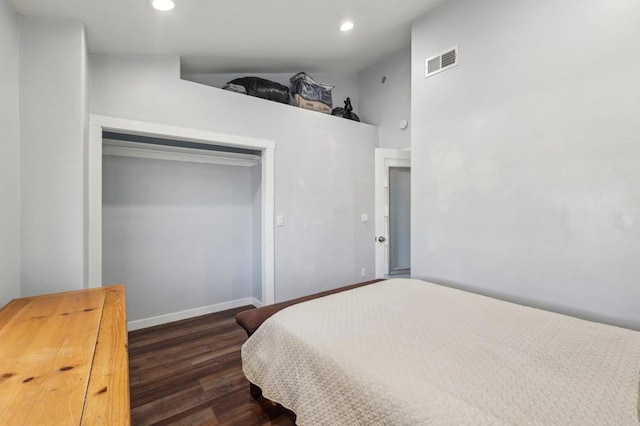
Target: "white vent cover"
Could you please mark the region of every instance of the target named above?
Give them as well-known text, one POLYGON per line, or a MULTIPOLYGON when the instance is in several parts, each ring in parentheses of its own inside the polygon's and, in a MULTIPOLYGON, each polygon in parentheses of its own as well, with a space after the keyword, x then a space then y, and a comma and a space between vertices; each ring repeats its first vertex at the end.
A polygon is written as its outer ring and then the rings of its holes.
POLYGON ((425 77, 429 77, 433 75, 458 65, 458 46, 455 46, 441 53, 426 60, 426 70, 425 77))

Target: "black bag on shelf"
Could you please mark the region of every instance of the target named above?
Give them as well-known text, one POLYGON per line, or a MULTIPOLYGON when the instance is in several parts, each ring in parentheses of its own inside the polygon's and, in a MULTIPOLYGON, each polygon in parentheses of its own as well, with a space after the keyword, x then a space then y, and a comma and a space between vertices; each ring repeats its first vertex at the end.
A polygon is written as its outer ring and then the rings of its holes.
POLYGON ((232 80, 226 84, 229 85, 241 86, 245 88, 247 95, 282 103, 289 104, 289 89, 288 87, 269 80, 257 77, 243 77, 232 80))
POLYGON ((360 122, 359 118, 356 114, 352 112, 353 108, 349 97, 348 96, 344 102, 345 106, 344 108, 338 107, 332 110, 332 115, 360 122))

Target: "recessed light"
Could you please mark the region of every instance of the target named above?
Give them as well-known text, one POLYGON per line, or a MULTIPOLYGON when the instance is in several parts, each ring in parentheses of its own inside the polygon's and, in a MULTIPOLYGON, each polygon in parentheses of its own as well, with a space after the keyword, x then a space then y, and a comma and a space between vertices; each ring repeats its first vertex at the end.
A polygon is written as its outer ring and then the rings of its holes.
POLYGON ((342 23, 339 28, 340 31, 345 32, 350 31, 354 26, 353 22, 349 21, 345 21, 347 22, 342 23))
POLYGON ((175 4, 173 0, 150 0, 150 5, 155 9, 159 11, 168 11, 172 10, 175 6, 175 4))

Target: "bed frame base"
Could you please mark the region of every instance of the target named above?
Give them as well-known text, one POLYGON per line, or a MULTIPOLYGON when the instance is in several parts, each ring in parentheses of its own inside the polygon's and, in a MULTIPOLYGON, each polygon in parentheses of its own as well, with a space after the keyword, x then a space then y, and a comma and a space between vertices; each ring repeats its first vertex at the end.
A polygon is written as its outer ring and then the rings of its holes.
POLYGON ((263 397, 262 391, 260 387, 252 383, 250 383, 250 394, 253 399, 257 400, 263 397))

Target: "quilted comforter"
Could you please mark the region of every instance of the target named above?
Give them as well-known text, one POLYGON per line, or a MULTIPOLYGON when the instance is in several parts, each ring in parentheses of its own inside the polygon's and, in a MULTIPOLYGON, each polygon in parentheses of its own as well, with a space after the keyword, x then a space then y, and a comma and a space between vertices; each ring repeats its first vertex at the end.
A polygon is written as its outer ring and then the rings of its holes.
POLYGON ((247 341, 242 349, 243 370, 250 381, 261 387, 265 396, 295 411, 298 425, 398 425, 453 424, 494 425, 503 424, 574 425, 639 425, 638 403, 640 370, 640 332, 601 324, 510 303, 418 280, 398 278, 313 300, 286 308, 269 318, 247 341))

